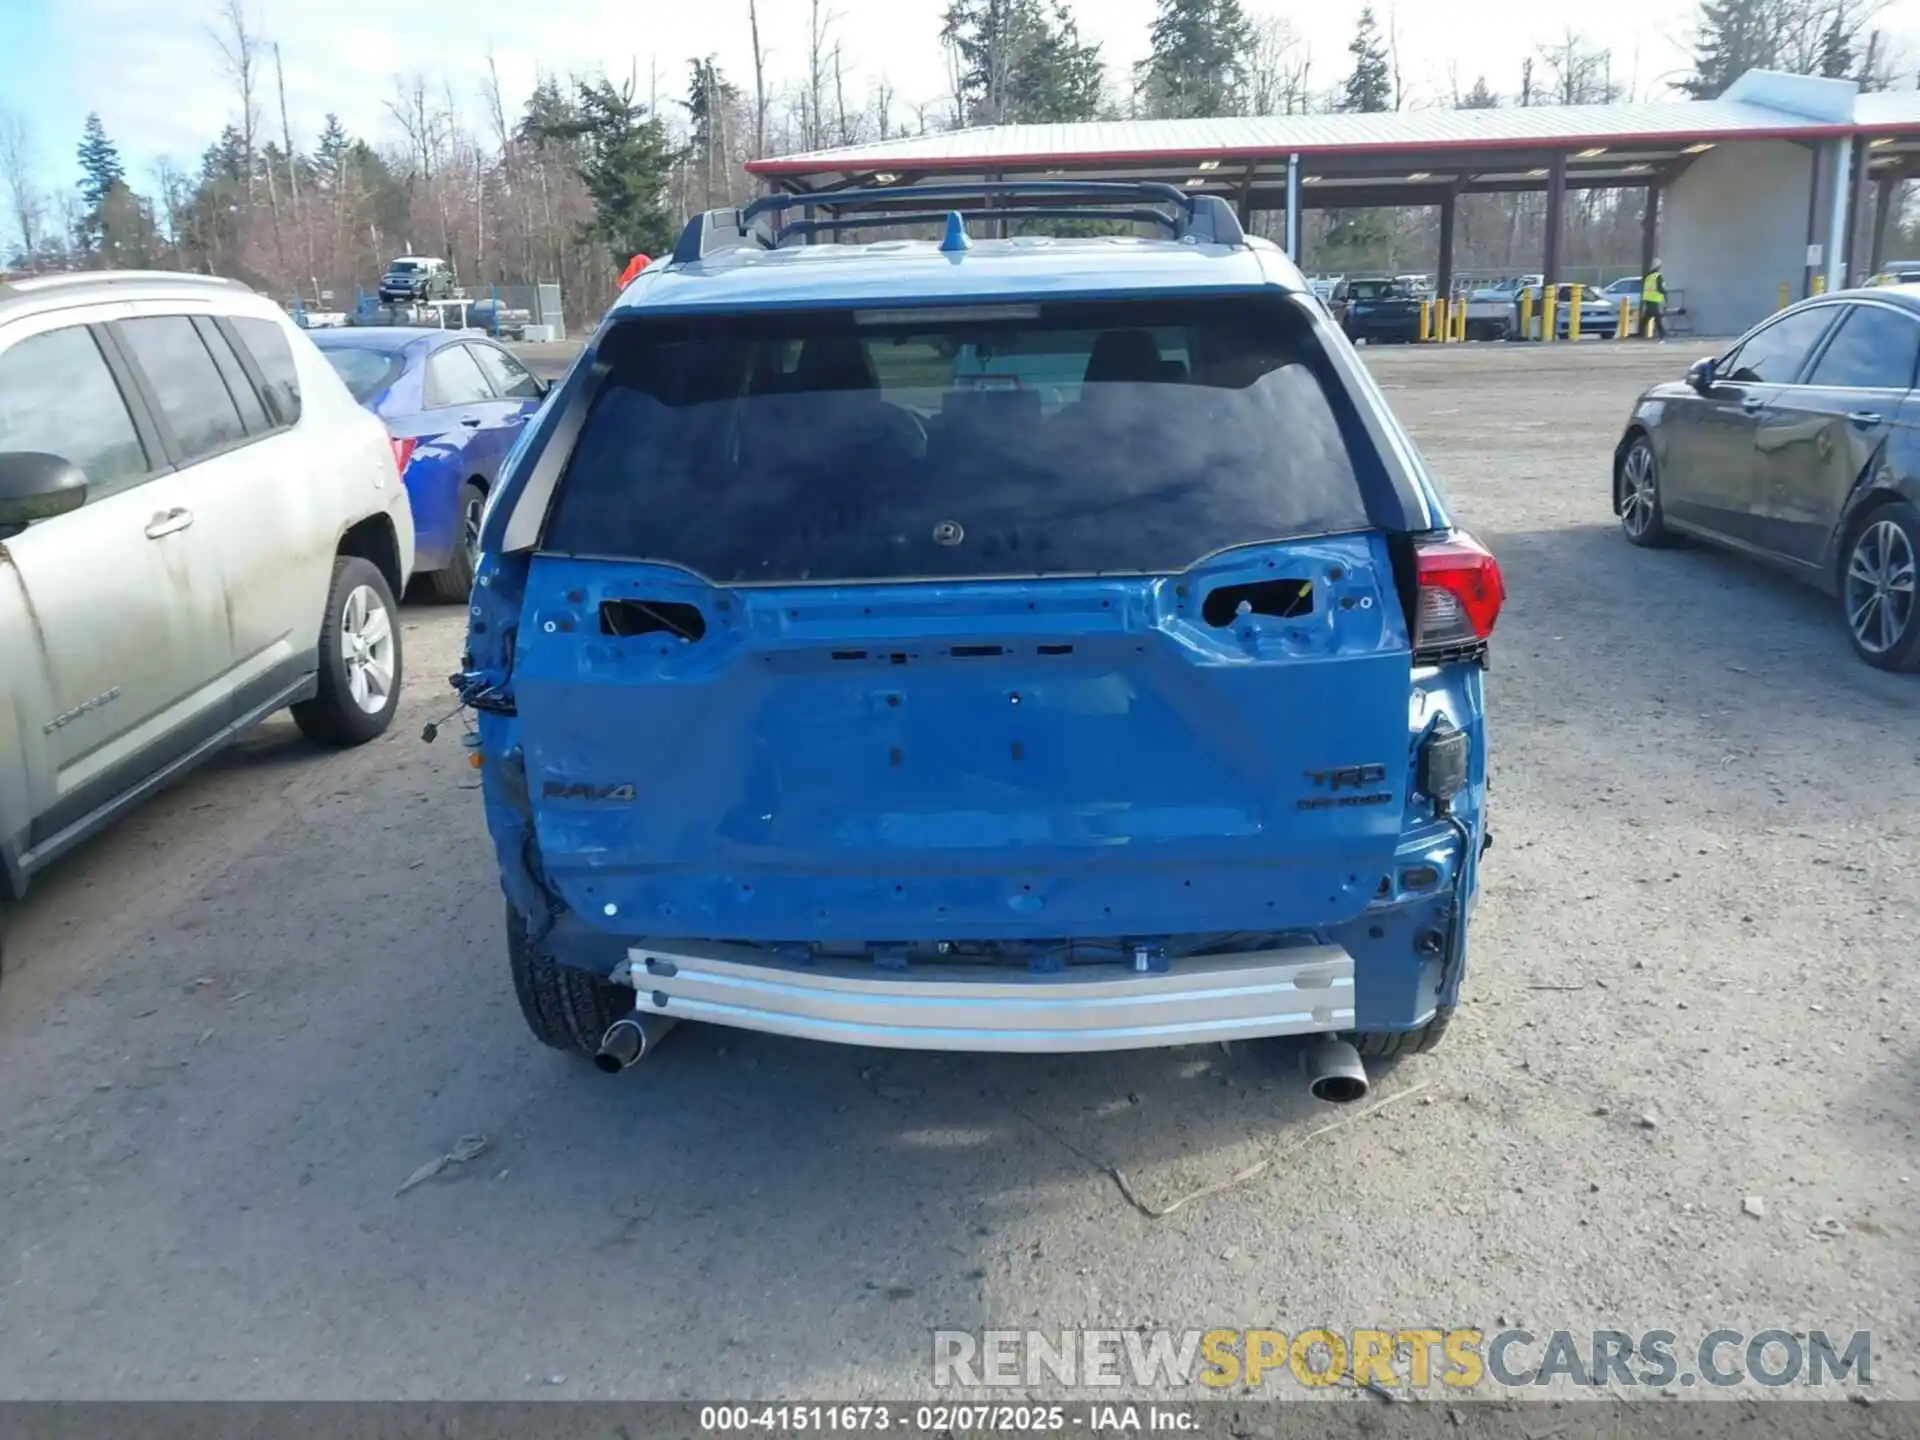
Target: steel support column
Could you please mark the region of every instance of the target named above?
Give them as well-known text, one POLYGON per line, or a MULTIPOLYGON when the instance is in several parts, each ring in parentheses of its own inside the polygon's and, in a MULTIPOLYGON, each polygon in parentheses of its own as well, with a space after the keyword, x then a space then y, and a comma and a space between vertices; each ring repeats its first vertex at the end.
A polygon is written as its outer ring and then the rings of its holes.
POLYGON ((1826 286, 1829 292, 1846 288, 1847 283, 1850 204, 1853 190, 1851 174, 1854 142, 1842 137, 1833 141, 1830 146, 1833 170, 1829 217, 1823 256, 1826 286))
POLYGON ((1661 190, 1658 183, 1647 185, 1644 202, 1641 243, 1641 272, 1643 277, 1652 271, 1658 258, 1658 225, 1661 190))
POLYGON ((1288 159, 1286 205, 1286 249, 1289 256, 1297 265, 1301 260, 1302 226, 1301 222, 1300 159, 1298 153, 1291 153, 1288 159))
POLYGON ((1852 158, 1852 188, 1846 236, 1847 285, 1861 284, 1871 272, 1868 254, 1871 239, 1870 222, 1872 200, 1871 147, 1867 137, 1858 137, 1853 141, 1852 158))
POLYGON ((1888 223, 1897 198, 1898 176, 1885 175, 1875 180, 1876 200, 1867 268, 1869 275, 1879 272, 1885 258, 1885 246, 1888 223))
POLYGON ((1551 287, 1557 285, 1560 274, 1562 241, 1567 191, 1567 157, 1558 153, 1550 163, 1546 196, 1545 237, 1543 261, 1544 294, 1552 294, 1551 287))
MULTIPOLYGON (((1816 144, 1809 147, 1810 159, 1810 177, 1806 234, 1807 256, 1803 264, 1803 274, 1799 289, 1799 298, 1805 298, 1813 293, 1814 279, 1821 271, 1811 260, 1815 247, 1822 244, 1822 228, 1832 170, 1828 147, 1816 144)), ((1822 251, 1822 262, 1826 254, 1822 251)))
POLYGON ((1456 218, 1456 195, 1450 188, 1442 198, 1439 205, 1439 242, 1436 296, 1447 301, 1451 310, 1453 280, 1456 218))

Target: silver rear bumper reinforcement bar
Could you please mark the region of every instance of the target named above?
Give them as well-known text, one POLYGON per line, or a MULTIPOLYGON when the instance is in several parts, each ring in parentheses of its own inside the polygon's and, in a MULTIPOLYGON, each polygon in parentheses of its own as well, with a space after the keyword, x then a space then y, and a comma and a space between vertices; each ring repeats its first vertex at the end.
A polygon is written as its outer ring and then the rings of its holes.
POLYGON ((914 965, 892 970, 842 962, 796 965, 745 947, 676 941, 630 947, 625 979, 638 991, 638 1011, 822 1041, 921 1050, 1056 1053, 1162 1047, 1238 1039, 1349 1031, 1355 1026, 1353 958, 1339 946, 1312 946, 1174 960, 1165 972, 1144 972, 1106 965, 1075 966, 1060 972, 1032 973, 969 965, 914 965))

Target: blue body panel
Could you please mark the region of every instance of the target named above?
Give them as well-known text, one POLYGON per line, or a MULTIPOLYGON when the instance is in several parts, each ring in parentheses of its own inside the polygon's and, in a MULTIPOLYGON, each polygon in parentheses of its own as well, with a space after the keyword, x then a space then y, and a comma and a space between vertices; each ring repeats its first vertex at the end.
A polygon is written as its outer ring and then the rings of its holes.
POLYGON ((363 406, 381 418, 394 438, 417 442, 403 477, 416 527, 416 572, 423 574, 447 567, 454 559, 462 528, 458 492, 470 480, 489 492, 497 482, 500 466, 541 401, 498 397, 488 402, 429 408, 425 375, 428 358, 444 346, 471 341, 474 337, 455 331, 360 327, 310 332, 321 350, 359 348, 402 354, 405 367, 383 389, 363 400, 363 406))
MULTIPOLYGON (((507 896, 561 960, 604 973, 632 939, 678 937, 758 944, 787 955, 862 947, 881 965, 933 943, 996 947, 1036 968, 1122 958, 1137 944, 1163 956, 1310 938, 1342 945, 1356 958, 1358 1025, 1365 1031, 1412 1030, 1457 997, 1485 827, 1487 741, 1479 661, 1415 666, 1392 542, 1376 531, 1241 546, 1171 575, 720 587, 673 566, 557 555, 505 543, 514 505, 597 382, 597 337, 516 452, 486 523, 462 691, 478 708, 484 797, 507 896), (1312 580, 1312 613, 1206 625, 1195 610, 1206 591, 1278 575, 1312 580), (1418 749, 1443 724, 1470 739, 1469 785, 1445 817, 1417 790, 1418 749), (692 608, 705 626, 696 644, 665 632, 608 634, 600 606, 628 599, 692 608)), ((1262 249, 1098 240, 981 242, 957 256, 923 243, 740 251, 645 272, 603 324, 684 312, 927 305, 1301 288, 1289 264, 1262 249)), ((1379 408, 1379 446, 1416 475, 1430 516, 1446 514, 1411 448, 1356 365, 1355 403, 1379 408)))

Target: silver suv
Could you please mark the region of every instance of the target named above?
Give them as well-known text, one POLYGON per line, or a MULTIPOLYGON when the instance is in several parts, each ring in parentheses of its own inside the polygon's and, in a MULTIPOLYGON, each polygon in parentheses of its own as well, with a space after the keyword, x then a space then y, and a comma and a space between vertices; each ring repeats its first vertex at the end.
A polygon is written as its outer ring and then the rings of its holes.
POLYGON ((385 731, 396 709, 402 671, 396 602, 413 570, 414 528, 388 436, 281 310, 238 283, 176 273, 69 274, 0 284, 0 901, 19 896, 35 870, 259 720, 287 706, 308 736, 329 744, 359 744, 385 731))

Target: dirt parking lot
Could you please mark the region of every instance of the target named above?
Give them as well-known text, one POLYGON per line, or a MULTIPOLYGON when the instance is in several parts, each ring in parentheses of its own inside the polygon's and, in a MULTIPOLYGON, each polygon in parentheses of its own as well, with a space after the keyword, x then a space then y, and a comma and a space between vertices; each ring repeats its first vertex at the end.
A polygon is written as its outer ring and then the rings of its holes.
POLYGON ((915 1396, 928 1391, 933 1327, 1519 1325, 1531 1328, 1872 1330, 1876 1393, 1920 1399, 1920 916, 1920 683, 1856 663, 1831 602, 1721 555, 1629 549, 1606 510, 1607 457, 1635 391, 1693 357, 1686 347, 1589 347, 1368 353, 1392 401, 1506 570, 1511 597, 1493 655, 1494 834, 1460 1019, 1442 1049, 1377 1077, 1390 1106, 1334 1132, 1277 1046, 1060 1059, 908 1056, 685 1028, 620 1080, 536 1047, 522 1030, 505 970, 495 870, 457 741, 418 742, 461 650, 458 609, 410 609, 406 713, 385 741, 353 754, 317 755, 281 720, 54 869, 13 917, 0 1010, 0 1396, 915 1396), (1157 1206, 1267 1158, 1277 1165, 1157 1221, 1128 1203, 1106 1166, 1157 1206), (471 1136, 480 1153, 401 1193, 404 1181, 471 1136))

